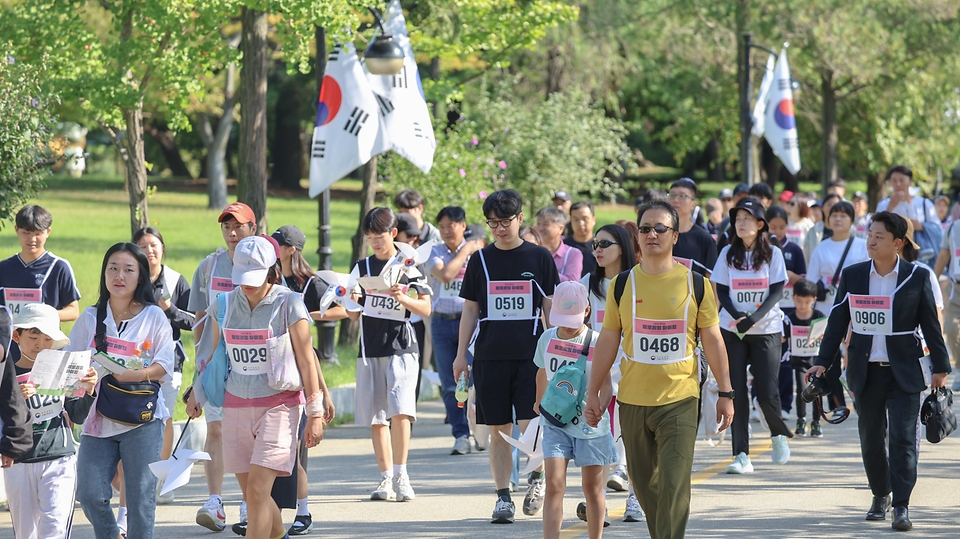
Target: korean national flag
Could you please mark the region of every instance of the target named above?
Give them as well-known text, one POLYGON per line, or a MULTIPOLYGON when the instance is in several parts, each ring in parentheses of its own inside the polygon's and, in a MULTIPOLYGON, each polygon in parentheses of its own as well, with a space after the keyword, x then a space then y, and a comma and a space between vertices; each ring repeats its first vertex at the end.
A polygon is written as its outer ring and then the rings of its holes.
POLYGON ((386 132, 373 153, 382 153, 391 148, 426 173, 431 170, 436 146, 429 108, 426 103, 418 70, 399 0, 392 0, 388 8, 385 29, 388 34, 393 36, 404 51, 404 66, 400 74, 389 76, 377 76, 367 72, 366 75, 375 94, 379 110, 386 132))
POLYGON ((365 76, 353 43, 335 44, 330 54, 320 92, 311 152, 310 179, 310 197, 316 197, 335 182, 366 163, 373 154, 373 148, 379 132, 378 103, 365 76))
POLYGON ((798 139, 798 134, 792 94, 791 77, 786 53, 786 49, 782 49, 775 68, 773 81, 770 87, 766 105, 764 135, 774 152, 791 174, 796 174, 801 168, 798 139))

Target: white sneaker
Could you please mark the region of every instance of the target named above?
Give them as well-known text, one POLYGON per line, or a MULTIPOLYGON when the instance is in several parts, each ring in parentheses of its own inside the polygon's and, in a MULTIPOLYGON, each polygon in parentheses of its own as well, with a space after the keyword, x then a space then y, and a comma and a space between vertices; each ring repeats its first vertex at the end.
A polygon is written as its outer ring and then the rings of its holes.
POLYGON ((393 485, 396 497, 396 501, 400 502, 413 500, 415 497, 415 493, 409 482, 408 474, 402 473, 394 477, 393 485))
POLYGON ((212 531, 223 531, 226 527, 224 507, 221 499, 215 498, 210 498, 198 511, 196 515, 196 523, 212 531))
POLYGON ((162 490, 164 485, 164 481, 158 481, 156 489, 156 501, 157 505, 167 505, 172 503, 175 499, 175 495, 173 490, 163 495, 159 494, 162 490))
POLYGON ((463 455, 471 453, 471 446, 469 436, 462 436, 457 438, 453 447, 451 451, 451 455, 463 455))
POLYGON ((785 410, 781 410, 781 415, 782 419, 787 420, 791 419, 790 418, 789 412, 785 410))
POLYGON ((615 491, 620 492, 626 491, 629 485, 629 479, 625 468, 619 467, 609 475, 606 485, 609 488, 615 491))
POLYGON ((638 500, 634 494, 630 494, 626 500, 626 506, 623 521, 626 522, 645 522, 645 515, 640 505, 638 500))
POLYGON ((726 474, 740 474, 751 473, 755 470, 749 457, 746 453, 742 452, 736 456, 734 460, 726 469, 726 474))
POLYGON ((393 486, 393 477, 383 477, 379 485, 371 494, 370 500, 388 500, 395 499, 396 495, 393 486))
POLYGON ((247 508, 247 504, 245 500, 242 500, 241 504, 239 508, 239 521, 245 523, 249 522, 248 521, 247 508))
POLYGON ((772 462, 776 464, 784 464, 789 461, 790 453, 789 445, 785 434, 771 437, 772 443, 772 449, 771 454, 772 462))
POLYGON ((536 515, 540 510, 543 503, 545 492, 545 479, 532 479, 530 486, 528 488, 523 504, 523 513, 528 516, 536 515))

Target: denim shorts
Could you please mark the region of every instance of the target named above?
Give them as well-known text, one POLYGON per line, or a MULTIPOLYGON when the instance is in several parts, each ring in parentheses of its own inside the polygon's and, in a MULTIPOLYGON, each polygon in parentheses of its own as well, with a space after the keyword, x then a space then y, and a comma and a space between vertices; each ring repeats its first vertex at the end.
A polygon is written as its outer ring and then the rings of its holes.
POLYGON ((603 466, 615 464, 619 461, 619 456, 612 436, 609 432, 602 436, 588 439, 574 438, 564 430, 544 425, 542 445, 545 459, 554 458, 572 459, 577 467, 594 466, 603 466))

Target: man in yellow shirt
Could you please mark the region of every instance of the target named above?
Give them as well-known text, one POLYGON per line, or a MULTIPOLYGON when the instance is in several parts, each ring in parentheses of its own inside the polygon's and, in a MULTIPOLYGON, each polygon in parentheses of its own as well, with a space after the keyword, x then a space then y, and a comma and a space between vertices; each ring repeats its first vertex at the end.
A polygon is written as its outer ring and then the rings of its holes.
POLYGON ((600 402, 600 384, 612 366, 621 346, 624 354, 621 365, 622 376, 617 397, 630 477, 647 520, 651 539, 676 539, 684 536, 689 513, 693 456, 698 427, 699 363, 694 351, 699 333, 708 363, 718 382, 720 393, 715 417, 722 431, 731 424, 734 413, 733 397, 725 348, 719 329, 718 311, 712 288, 704 285, 703 279, 673 259, 672 252, 679 235, 679 220, 676 210, 666 201, 652 201, 638 210, 642 263, 613 280, 607 294, 606 315, 595 350, 585 415, 588 424, 596 425, 608 403, 600 402), (621 298, 616 297, 617 280, 624 279, 621 298))

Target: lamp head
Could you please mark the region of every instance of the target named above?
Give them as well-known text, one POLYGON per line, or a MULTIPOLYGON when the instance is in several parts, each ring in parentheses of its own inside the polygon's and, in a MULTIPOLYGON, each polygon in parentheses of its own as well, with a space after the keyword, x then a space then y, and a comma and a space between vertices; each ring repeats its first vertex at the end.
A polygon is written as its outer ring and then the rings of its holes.
POLYGON ((398 73, 402 70, 404 63, 404 52, 393 36, 380 34, 368 46, 364 54, 364 61, 367 68, 373 75, 394 75, 398 73))

